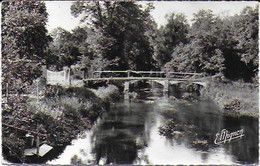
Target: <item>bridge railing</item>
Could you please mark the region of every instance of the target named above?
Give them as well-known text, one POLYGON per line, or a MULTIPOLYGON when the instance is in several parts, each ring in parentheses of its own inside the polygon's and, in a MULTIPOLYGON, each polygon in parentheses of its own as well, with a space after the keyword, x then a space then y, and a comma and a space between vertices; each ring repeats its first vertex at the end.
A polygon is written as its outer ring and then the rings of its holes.
POLYGON ((165 77, 165 75, 166 73, 162 71, 137 71, 127 70, 125 71, 94 71, 93 73, 93 77, 96 78, 102 78, 104 76, 108 77, 112 76, 113 73, 113 77, 117 76, 118 77, 165 77))
POLYGON ((205 77, 205 75, 200 73, 193 73, 175 72, 155 71, 137 71, 127 70, 125 71, 94 71, 93 74, 93 78, 102 78, 104 75, 107 79, 107 77, 154 77, 171 78, 181 78, 179 79, 186 78, 195 78, 193 79, 205 77))
POLYGON ((167 72, 167 74, 166 74, 168 78, 187 78, 194 79, 201 78, 205 77, 205 74, 201 73, 191 73, 177 72, 167 72))

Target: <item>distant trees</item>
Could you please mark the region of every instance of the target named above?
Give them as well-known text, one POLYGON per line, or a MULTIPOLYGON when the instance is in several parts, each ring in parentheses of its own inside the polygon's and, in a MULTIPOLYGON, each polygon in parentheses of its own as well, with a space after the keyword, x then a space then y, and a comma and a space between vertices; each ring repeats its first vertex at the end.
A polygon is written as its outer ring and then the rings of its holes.
POLYGON ((258 6, 255 8, 247 7, 238 15, 225 18, 220 18, 213 15, 211 10, 202 10, 195 14, 194 15, 193 23, 187 34, 186 43, 181 43, 172 48, 171 60, 163 66, 164 70, 172 71, 197 72, 203 72, 209 75, 220 75, 232 80, 242 79, 245 81, 249 81, 256 80, 258 71, 258 6))
POLYGON ((50 58, 47 59, 47 64, 50 65, 57 65, 55 66, 59 69, 62 69, 64 65, 69 67, 77 62, 80 58, 81 54, 79 50, 79 46, 81 45, 77 45, 81 40, 82 36, 78 37, 74 36, 75 35, 66 30, 59 27, 54 30, 53 31, 51 34, 53 38, 53 41, 50 43, 48 51, 49 55, 51 55, 50 58))
POLYGON ((238 15, 222 18, 215 15, 209 10, 202 10, 194 14, 192 25, 190 26, 183 14, 172 13, 166 16, 168 22, 163 26, 158 29, 156 24, 149 13, 154 7, 150 4, 145 8, 134 2, 106 1, 101 2, 97 1, 90 2, 84 1, 75 1, 71 7, 72 15, 77 16, 82 15, 82 20, 86 23, 84 27, 79 27, 70 32, 60 29, 53 33, 54 40, 50 46, 50 52, 51 56, 50 63, 52 61, 60 68, 65 65, 69 66, 77 64, 84 68, 91 70, 125 70, 129 69, 136 70, 148 70, 161 69, 169 71, 196 72, 202 72, 212 76, 216 75, 233 80, 243 79, 245 81, 253 81, 257 79, 258 67, 258 6, 255 8, 247 7, 238 15))

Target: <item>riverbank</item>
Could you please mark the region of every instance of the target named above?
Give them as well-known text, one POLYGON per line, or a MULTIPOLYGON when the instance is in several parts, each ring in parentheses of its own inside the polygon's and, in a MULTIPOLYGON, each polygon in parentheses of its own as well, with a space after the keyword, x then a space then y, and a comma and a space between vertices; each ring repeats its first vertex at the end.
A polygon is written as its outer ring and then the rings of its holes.
POLYGON ((259 96, 258 85, 250 83, 236 82, 226 82, 226 83, 214 80, 211 80, 208 87, 204 88, 201 90, 201 94, 205 97, 209 97, 210 98, 217 103, 221 110, 225 115, 236 116, 234 117, 247 116, 257 118, 259 117, 259 96))
POLYGON ((24 154, 24 150, 36 146, 36 141, 31 145, 26 136, 29 131, 35 132, 34 138, 38 134, 40 134, 40 144, 46 144, 55 147, 61 147, 70 144, 71 140, 76 138, 79 133, 87 129, 91 128, 97 118, 104 112, 109 110, 110 105, 109 101, 116 99, 119 94, 118 89, 112 85, 100 88, 97 90, 99 94, 105 94, 105 96, 98 96, 92 91, 96 91, 83 87, 75 87, 65 88, 57 86, 47 86, 44 92, 43 97, 38 103, 34 100, 28 99, 22 103, 19 104, 19 108, 13 106, 19 103, 11 103, 11 107, 7 105, 3 110, 3 123, 7 125, 3 129, 2 143, 3 147, 3 156, 11 162, 29 162, 24 154))

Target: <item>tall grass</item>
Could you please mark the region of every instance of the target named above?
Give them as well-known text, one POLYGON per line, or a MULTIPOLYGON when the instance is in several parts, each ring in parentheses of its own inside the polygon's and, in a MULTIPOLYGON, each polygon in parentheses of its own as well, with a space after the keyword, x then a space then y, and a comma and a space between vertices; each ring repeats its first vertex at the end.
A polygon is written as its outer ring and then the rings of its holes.
POLYGON ((217 102, 223 112, 227 114, 238 116, 249 116, 258 117, 259 115, 258 110, 259 112, 259 95, 258 97, 259 92, 258 85, 251 83, 245 83, 241 81, 233 82, 228 82, 224 83, 219 81, 213 80, 211 80, 209 85, 208 87, 201 90, 201 94, 209 97, 215 101, 217 102))
MULTIPOLYGON (((108 107, 106 100, 115 98, 112 96, 117 93, 116 87, 110 86, 106 88, 100 88, 98 91, 99 97, 93 92, 87 88, 79 87, 64 88, 57 86, 47 86, 43 91, 45 96, 37 103, 36 100, 28 100, 17 106, 17 101, 12 103, 13 105, 6 107, 3 112, 4 118, 3 117, 5 123, 11 126, 17 127, 28 130, 36 131, 47 136, 41 139, 41 142, 44 142, 52 146, 62 146, 68 144, 73 139, 82 131, 91 127, 93 123, 108 107)), ((26 141, 25 136, 26 132, 21 132, 9 127, 5 127, 2 138, 4 146, 3 151, 3 155, 10 160, 18 162, 24 162, 23 152, 26 147, 26 141)))

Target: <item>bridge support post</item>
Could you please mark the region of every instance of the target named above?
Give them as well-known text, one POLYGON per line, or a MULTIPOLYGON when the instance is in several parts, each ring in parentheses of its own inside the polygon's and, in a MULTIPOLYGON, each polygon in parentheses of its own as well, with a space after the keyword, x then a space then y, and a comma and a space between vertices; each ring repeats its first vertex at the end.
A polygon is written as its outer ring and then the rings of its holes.
POLYGON ((130 77, 130 72, 132 71, 128 70, 127 71, 127 77, 130 77))
POLYGON ((155 86, 155 83, 152 79, 151 82, 152 92, 156 91, 154 90, 155 86))
POLYGON ((63 66, 64 74, 64 84, 66 85, 70 85, 70 80, 71 82, 70 77, 70 68, 66 66, 64 68, 63 66))
POLYGON ((128 93, 129 92, 129 88, 130 82, 128 81, 127 80, 124 84, 124 93, 128 93))
POLYGON ((166 92, 170 91, 169 90, 169 80, 165 80, 164 83, 164 87, 163 91, 166 92))
POLYGON ((43 65, 41 71, 42 69, 42 74, 44 78, 47 78, 47 66, 45 65, 43 65))
POLYGON ((127 80, 124 84, 124 99, 127 100, 129 99, 129 88, 130 82, 128 81, 127 80))

